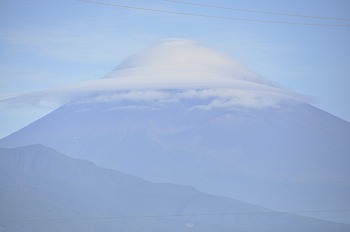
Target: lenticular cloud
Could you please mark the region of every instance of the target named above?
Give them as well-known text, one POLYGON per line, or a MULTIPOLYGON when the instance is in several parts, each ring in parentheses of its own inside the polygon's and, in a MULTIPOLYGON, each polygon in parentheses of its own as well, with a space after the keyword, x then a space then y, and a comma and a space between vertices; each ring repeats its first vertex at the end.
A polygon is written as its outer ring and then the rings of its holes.
POLYGON ((278 87, 245 67, 235 60, 217 51, 204 47, 199 46, 193 42, 181 40, 171 40, 152 47, 129 57, 110 73, 100 79, 88 81, 65 87, 8 98, 1 101, 16 102, 24 101, 28 103, 36 103, 44 101, 80 102, 130 100, 160 102, 176 102, 186 99, 194 99, 207 100, 205 104, 196 106, 196 108, 207 109, 218 107, 247 107, 260 108, 277 106, 283 102, 289 101, 303 101, 303 97, 278 87))

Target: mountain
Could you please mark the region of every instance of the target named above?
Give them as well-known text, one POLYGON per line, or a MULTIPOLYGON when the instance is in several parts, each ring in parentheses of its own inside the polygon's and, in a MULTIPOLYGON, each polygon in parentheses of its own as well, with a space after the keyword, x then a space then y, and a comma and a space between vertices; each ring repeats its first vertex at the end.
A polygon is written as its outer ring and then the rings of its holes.
POLYGON ((232 199, 204 194, 190 187, 170 184, 157 184, 109 169, 101 168, 88 161, 73 159, 63 155, 52 149, 39 145, 33 145, 12 149, 0 149, 0 181, 1 195, 0 202, 1 210, 0 231, 130 231, 261 231, 349 231, 350 226, 317 220, 285 213, 277 213, 267 209, 232 199))
MULTIPOLYGON (((230 58, 218 52, 182 41, 176 41, 162 44, 130 57, 104 78, 61 89, 59 93, 65 92, 70 96, 74 91, 75 98, 44 117, 22 129, 0 140, 0 147, 10 148, 39 143, 53 148, 71 157, 89 160, 102 167, 111 168, 152 181, 189 185, 207 193, 230 197, 281 211, 329 211, 329 213, 309 212, 303 215, 349 223, 349 212, 332 212, 350 209, 350 143, 350 123, 340 119, 309 104, 299 95, 286 90, 256 74, 230 58)), ((47 96, 43 93, 18 97, 28 99, 47 96)), ((56 97, 56 90, 46 97, 56 97)))
POLYGON ((112 168, 150 180, 190 185, 209 193, 228 196, 280 210, 317 210, 350 209, 349 171, 348 167, 350 150, 347 140, 350 136, 348 123, 308 105, 264 110, 213 110, 209 111, 191 110, 181 105, 156 108, 121 106, 113 103, 81 104, 66 105, 8 137, 1 140, 0 145, 10 147, 40 143, 54 148, 70 156, 90 160, 104 167, 112 168))

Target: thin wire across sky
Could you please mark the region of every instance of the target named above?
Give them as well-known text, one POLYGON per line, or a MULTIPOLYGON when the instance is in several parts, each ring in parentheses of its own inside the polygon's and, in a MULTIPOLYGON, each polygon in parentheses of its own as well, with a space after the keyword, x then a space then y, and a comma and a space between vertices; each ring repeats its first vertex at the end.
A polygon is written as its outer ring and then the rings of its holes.
POLYGON ((346 210, 313 210, 291 211, 265 211, 243 212, 221 213, 193 214, 171 214, 165 215, 167 214, 161 215, 132 215, 110 216, 105 216, 97 217, 99 216, 85 217, 78 217, 56 218, 50 218, 16 219, 0 220, 0 223, 8 223, 29 222, 36 222, 59 221, 68 221, 91 220, 107 220, 136 219, 159 218, 163 218, 186 217, 200 217, 211 216, 209 217, 218 216, 220 217, 225 216, 248 215, 259 215, 284 214, 319 213, 349 213, 350 209, 346 210))
POLYGON ((293 17, 306 18, 319 19, 328 20, 345 21, 349 21, 350 19, 350 18, 330 17, 321 16, 309 15, 290 13, 283 12, 265 11, 250 9, 246 9, 238 8, 228 7, 217 5, 208 4, 204 4, 196 2, 185 1, 175 0, 163 0, 163 1, 181 4, 189 5, 193 6, 211 8, 227 10, 231 11, 235 11, 251 13, 263 14, 272 15, 282 16, 293 17))
MULTIPOLYGON (((247 22, 268 23, 274 24, 297 25, 309 26, 332 27, 350 27, 350 24, 327 23, 319 22, 290 21, 278 20, 270 20, 255 18, 246 17, 246 18, 226 16, 222 15, 213 15, 197 13, 193 13, 181 11, 176 11, 172 10, 151 8, 127 4, 121 4, 117 1, 110 2, 94 0, 78 0, 78 1, 92 4, 97 5, 101 5, 110 7, 123 8, 133 10, 138 10, 159 13, 176 15, 197 17, 215 19, 220 20, 243 21, 247 22)), ((163 0, 166 1, 170 1, 175 3, 190 4, 196 6, 204 6, 214 8, 221 8, 235 10, 243 11, 249 13, 260 13, 280 15, 288 16, 293 17, 299 17, 319 19, 338 20, 343 20, 348 21, 348 18, 331 18, 320 16, 303 15, 295 14, 283 13, 264 11, 253 10, 233 8, 223 7, 211 5, 199 4, 189 2, 170 0, 163 0)))

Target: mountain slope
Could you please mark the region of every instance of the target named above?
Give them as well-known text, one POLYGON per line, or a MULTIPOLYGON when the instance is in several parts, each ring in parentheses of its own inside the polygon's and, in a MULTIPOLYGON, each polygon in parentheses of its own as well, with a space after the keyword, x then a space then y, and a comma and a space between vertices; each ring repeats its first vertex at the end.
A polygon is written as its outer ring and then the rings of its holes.
POLYGON ((218 231, 349 231, 349 226, 286 214, 278 214, 266 209, 227 198, 213 196, 201 193, 189 187, 167 184, 156 184, 112 170, 99 168, 90 162, 69 158, 51 149, 38 145, 11 149, 0 149, 1 211, 0 227, 2 231, 107 231, 115 230, 126 231, 218 231), (173 217, 165 215, 190 215, 173 217), (244 214, 233 214, 239 212, 244 214))
MULTIPOLYGON (((108 102, 91 103, 69 104, 61 107, 50 114, 0 141, 1 147, 12 147, 40 143, 54 148, 70 156, 90 160, 104 167, 112 168, 150 180, 155 181, 190 185, 209 193, 229 196, 280 210, 289 210, 350 209, 350 172, 348 168, 350 161, 350 145, 347 141, 350 136, 350 124, 307 104, 301 104, 269 109, 221 109, 201 110, 191 108, 192 102, 163 105, 156 104, 108 102)), ((343 213, 337 215, 318 214, 314 216, 334 219, 348 220, 348 215, 343 213)))

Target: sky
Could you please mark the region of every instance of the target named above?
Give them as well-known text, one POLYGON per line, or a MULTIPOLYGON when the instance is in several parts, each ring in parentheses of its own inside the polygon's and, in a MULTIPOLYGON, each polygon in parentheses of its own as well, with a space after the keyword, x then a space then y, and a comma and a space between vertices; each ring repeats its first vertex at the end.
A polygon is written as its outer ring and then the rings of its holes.
POLYGON ((39 104, 30 104, 26 101, 21 104, 10 104, 1 100, 13 96, 40 91, 44 91, 102 78, 116 67, 126 58, 135 53, 170 39, 178 39, 194 41, 199 44, 222 52, 234 58, 266 79, 279 84, 297 93, 308 96, 312 104, 345 120, 350 121, 349 90, 350 24, 350 2, 346 0, 274 1, 249 0, 245 1, 218 1, 196 0, 187 1, 145 0, 100 0, 92 2, 73 0, 51 1, 27 0, 4 0, 0 2, 0 138, 18 130, 55 109, 58 105, 46 100, 45 95, 39 104), (184 4, 184 2, 203 5, 184 4), (101 2, 108 4, 95 4, 101 2))

